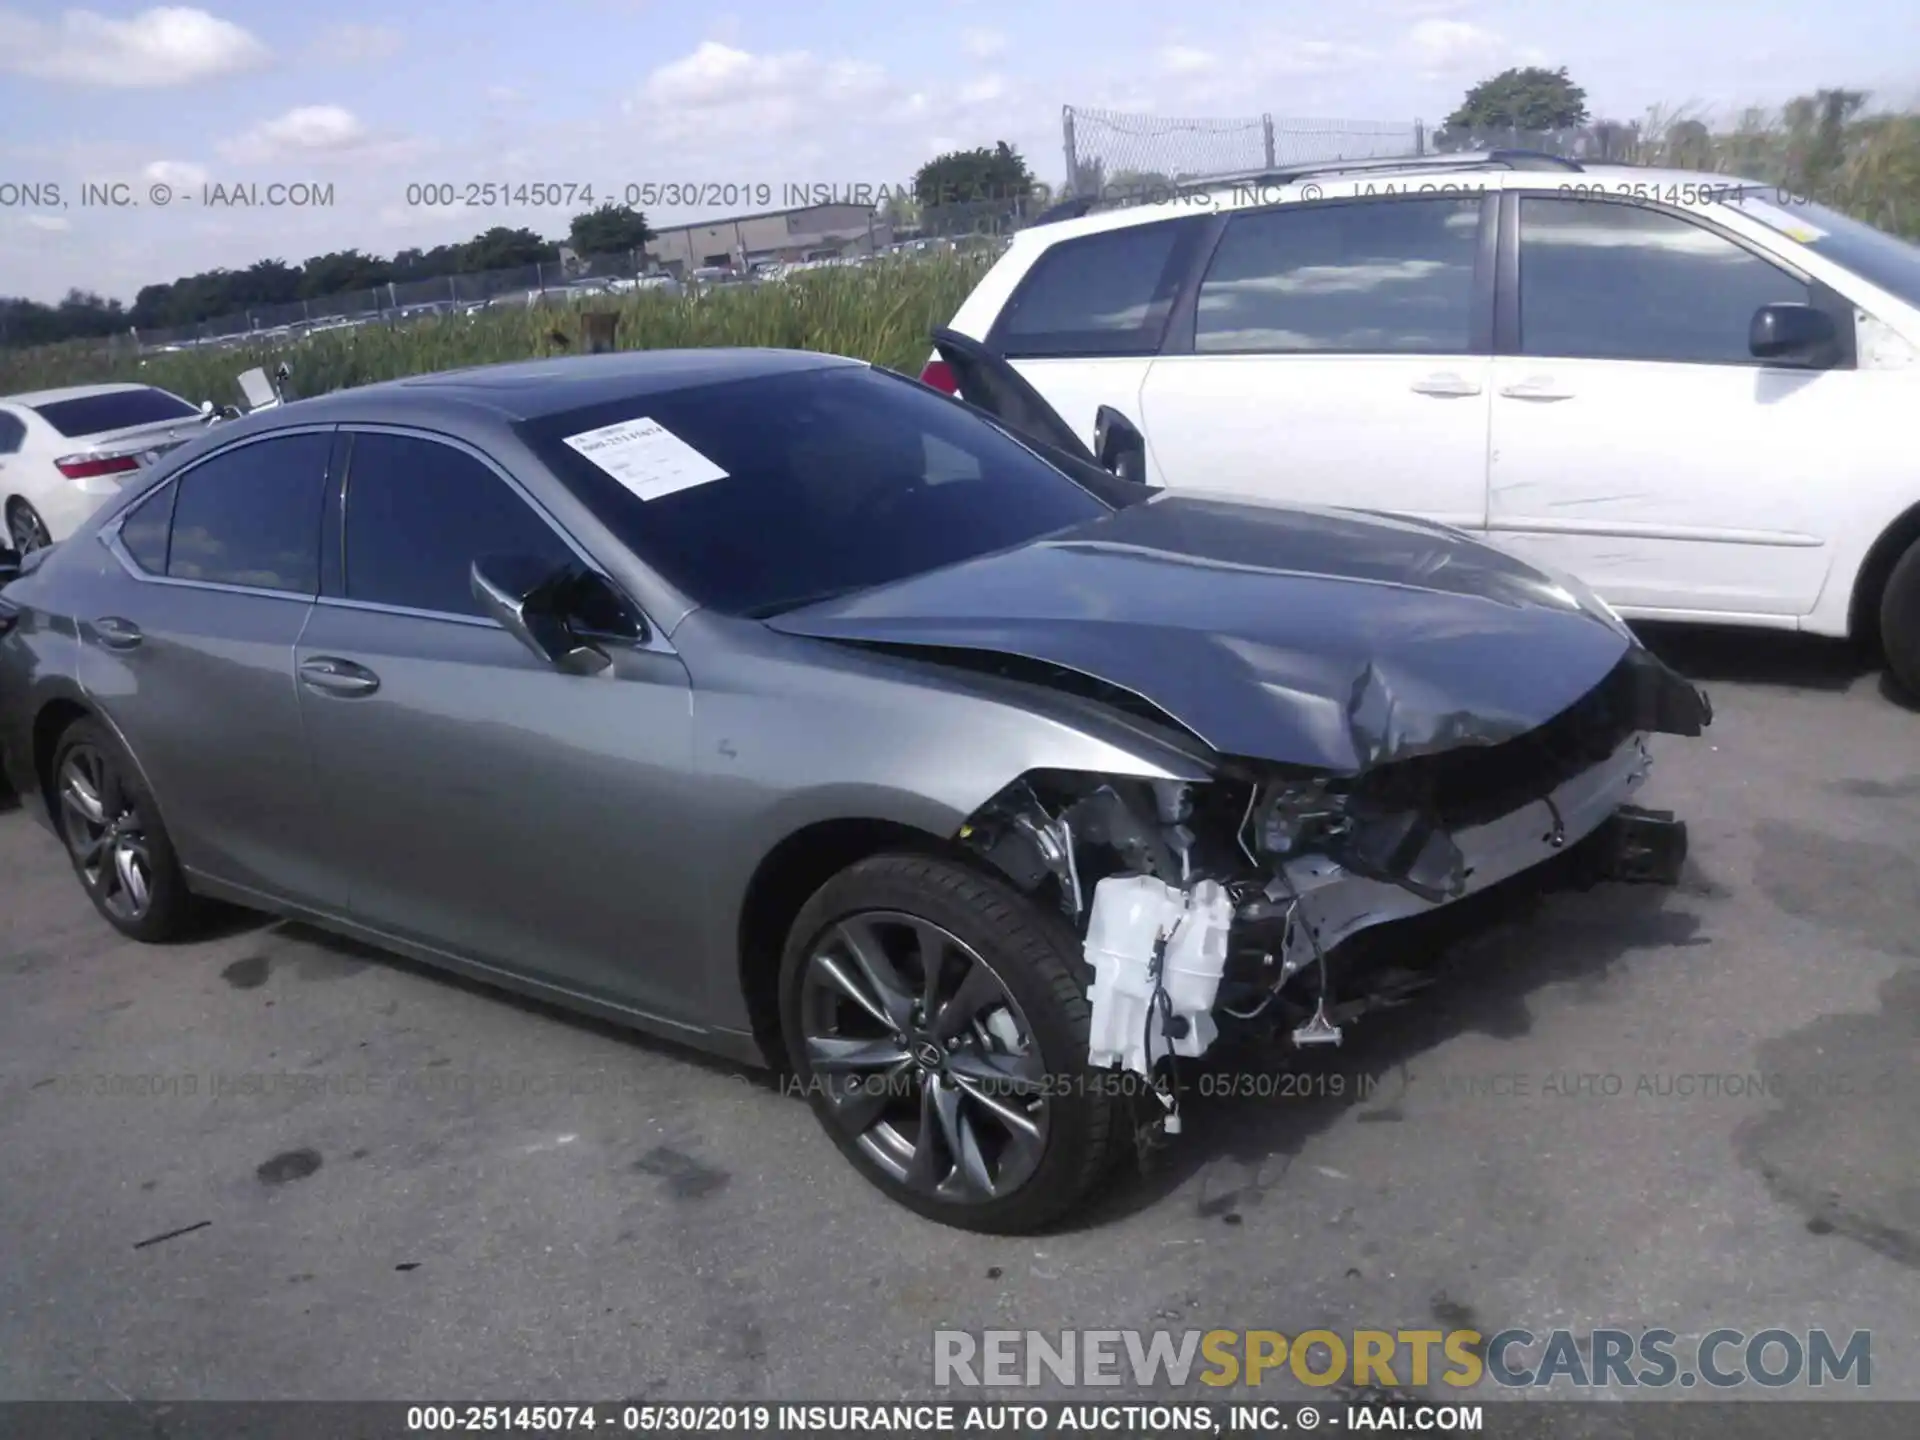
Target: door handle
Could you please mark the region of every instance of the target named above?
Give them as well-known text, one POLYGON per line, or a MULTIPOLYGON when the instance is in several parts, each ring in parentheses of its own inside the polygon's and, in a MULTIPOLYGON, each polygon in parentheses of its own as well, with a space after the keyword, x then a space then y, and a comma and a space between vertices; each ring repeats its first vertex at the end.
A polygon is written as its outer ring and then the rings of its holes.
POLYGON ((1424 377, 1412 383, 1411 388, 1415 393, 1439 397, 1467 397, 1481 393, 1481 386, 1454 373, 1443 372, 1424 377))
POLYGON ((123 651, 133 649, 141 643, 143 636, 138 626, 120 616, 106 616, 94 620, 93 629, 98 642, 106 648, 123 651))
POLYGON ((370 694, 377 690, 380 682, 373 672, 351 661, 335 657, 316 657, 300 663, 299 672, 300 682, 316 692, 349 697, 370 694))
POLYGON ((1549 402, 1573 398, 1573 392, 1559 388, 1550 377, 1535 377, 1528 380, 1502 387, 1499 393, 1505 397, 1525 400, 1549 402))

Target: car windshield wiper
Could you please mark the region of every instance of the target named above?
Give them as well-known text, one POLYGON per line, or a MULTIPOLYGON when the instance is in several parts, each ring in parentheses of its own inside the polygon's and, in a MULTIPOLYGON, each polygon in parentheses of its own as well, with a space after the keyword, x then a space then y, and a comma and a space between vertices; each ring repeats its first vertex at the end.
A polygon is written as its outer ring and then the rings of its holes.
POLYGON ((814 604, 841 597, 869 587, 861 585, 848 585, 819 590, 763 603, 740 612, 747 618, 763 619, 814 604))

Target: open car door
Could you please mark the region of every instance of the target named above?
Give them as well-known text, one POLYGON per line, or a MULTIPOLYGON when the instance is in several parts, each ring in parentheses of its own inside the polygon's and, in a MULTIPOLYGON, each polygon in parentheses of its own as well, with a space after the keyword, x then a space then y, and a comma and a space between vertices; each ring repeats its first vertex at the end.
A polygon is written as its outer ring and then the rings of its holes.
POLYGON ((1154 492, 1145 482, 1145 445, 1139 430, 1116 409, 1102 406, 1096 420, 1096 449, 1090 449, 1035 388, 1004 359, 973 338, 942 327, 931 333, 932 344, 950 373, 961 401, 980 411, 1106 501, 1120 507, 1138 502, 1154 492))

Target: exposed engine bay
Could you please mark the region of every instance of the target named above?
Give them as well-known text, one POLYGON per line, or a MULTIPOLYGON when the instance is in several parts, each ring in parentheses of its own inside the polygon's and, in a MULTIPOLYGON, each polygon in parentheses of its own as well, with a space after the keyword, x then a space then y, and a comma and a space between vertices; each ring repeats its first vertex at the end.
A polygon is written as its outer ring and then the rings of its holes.
POLYGON ((1659 731, 1697 735, 1712 718, 1706 698, 1670 673, 1652 676, 1635 650, 1600 686, 1548 723, 1517 737, 1419 753, 1347 775, 1316 774, 1276 763, 1221 757, 1210 782, 1145 779, 1038 770, 1016 779, 971 817, 957 836, 1025 892, 1057 907, 1081 940, 1090 976, 1090 1067, 1144 1076, 1159 1101, 1164 1132, 1179 1131, 1177 1063, 1204 1055, 1226 1027, 1258 1025, 1303 1046, 1337 1045, 1369 999, 1342 997, 1334 949, 1362 930, 1427 911, 1500 882, 1585 842, 1597 878, 1673 883, 1687 854, 1685 823, 1629 803, 1650 772, 1647 735, 1659 731))

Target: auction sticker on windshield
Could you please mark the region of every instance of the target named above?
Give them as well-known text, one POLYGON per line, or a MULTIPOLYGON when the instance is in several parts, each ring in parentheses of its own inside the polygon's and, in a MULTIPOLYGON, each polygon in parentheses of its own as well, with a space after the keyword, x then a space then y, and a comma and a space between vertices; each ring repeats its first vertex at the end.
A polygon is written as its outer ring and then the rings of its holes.
POLYGON ((644 502, 727 477, 727 472, 653 419, 642 417, 565 437, 565 442, 624 485, 644 502))

